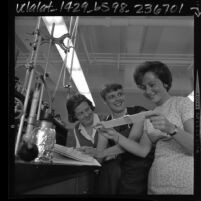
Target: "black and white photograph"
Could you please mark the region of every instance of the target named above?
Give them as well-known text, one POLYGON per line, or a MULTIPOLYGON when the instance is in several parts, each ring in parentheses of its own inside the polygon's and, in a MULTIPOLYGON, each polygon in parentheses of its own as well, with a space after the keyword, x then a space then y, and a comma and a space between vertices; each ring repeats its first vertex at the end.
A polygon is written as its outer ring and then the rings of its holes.
MULTIPOLYGON (((200 182, 195 181, 200 174, 196 165, 200 159, 200 115, 200 100, 198 78, 198 73, 195 67, 195 34, 195 16, 149 16, 71 15, 60 15, 54 16, 48 15, 14 16, 13 72, 14 88, 13 95, 13 119, 12 130, 14 159, 12 185, 14 198, 21 198, 53 196, 59 197, 128 198, 155 199, 159 196, 186 196, 190 199, 199 194, 197 189, 200 182), (195 116, 199 125, 195 126, 195 116), (195 151, 199 155, 196 160, 195 151)), ((22 12, 25 7, 20 6, 17 12, 22 12)))

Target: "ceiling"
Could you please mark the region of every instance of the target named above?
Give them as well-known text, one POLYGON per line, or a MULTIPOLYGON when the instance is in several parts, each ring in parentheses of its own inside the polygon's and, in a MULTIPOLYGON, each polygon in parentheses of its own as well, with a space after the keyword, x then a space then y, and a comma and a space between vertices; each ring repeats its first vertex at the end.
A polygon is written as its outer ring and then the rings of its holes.
MULTIPOLYGON (((189 16, 175 17, 163 17, 155 16, 157 17, 115 16, 108 17, 106 16, 81 16, 79 19, 78 30, 75 49, 88 84, 96 105, 100 106, 100 99, 99 92, 105 83, 117 82, 122 84, 129 99, 132 94, 142 94, 133 82, 133 73, 137 65, 144 61, 151 60, 157 60, 165 62, 170 68, 173 74, 173 85, 170 93, 186 95, 192 90, 192 75, 194 44, 194 24, 193 17, 189 16)), ((23 83, 26 71, 25 65, 29 60, 31 53, 31 48, 30 43, 33 42, 33 34, 37 21, 37 17, 15 17, 15 48, 16 58, 15 73, 23 83)), ((54 90, 58 81, 59 75, 62 65, 62 61, 57 49, 53 46, 51 49, 50 56, 48 60, 48 69, 49 77, 47 81, 49 89, 54 90)), ((37 60, 36 71, 43 73, 47 62, 48 42, 40 46, 37 60)), ((50 36, 43 22, 42 21, 40 28, 40 33, 45 37, 50 36)), ((66 93, 66 88, 64 88, 61 80, 57 93, 66 93)), ((68 27, 70 17, 63 17, 68 27)), ((70 75, 67 75, 66 82, 68 81, 70 75)))

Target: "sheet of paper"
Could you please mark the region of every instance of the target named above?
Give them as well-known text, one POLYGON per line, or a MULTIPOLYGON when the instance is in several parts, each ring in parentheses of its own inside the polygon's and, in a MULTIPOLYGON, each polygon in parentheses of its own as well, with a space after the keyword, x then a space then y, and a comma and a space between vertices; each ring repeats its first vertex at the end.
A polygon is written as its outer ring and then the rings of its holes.
POLYGON ((144 111, 146 112, 142 112, 132 115, 127 115, 123 117, 115 119, 108 121, 104 121, 100 122, 104 125, 105 128, 110 128, 123 125, 127 124, 131 124, 135 122, 136 121, 143 120, 145 117, 145 115, 151 114, 154 112, 152 111, 144 111))
POLYGON ((101 165, 95 158, 93 161, 89 162, 78 161, 67 157, 61 155, 57 153, 55 153, 54 152, 53 163, 58 164, 68 165, 83 166, 83 165, 86 166, 101 166, 101 165))
POLYGON ((80 165, 92 165, 101 166, 98 161, 94 158, 90 156, 79 151, 72 147, 68 147, 57 144, 55 144, 54 147, 54 160, 52 161, 59 163, 71 164, 80 165))

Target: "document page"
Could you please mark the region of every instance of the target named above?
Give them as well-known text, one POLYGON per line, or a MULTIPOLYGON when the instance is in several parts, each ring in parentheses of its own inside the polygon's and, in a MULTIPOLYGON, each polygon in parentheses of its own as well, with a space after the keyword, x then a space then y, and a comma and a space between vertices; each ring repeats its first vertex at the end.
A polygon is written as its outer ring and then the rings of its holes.
POLYGON ((64 162, 69 164, 69 163, 81 165, 92 165, 101 166, 99 162, 94 158, 90 156, 79 151, 72 147, 68 147, 57 144, 55 144, 54 147, 54 152, 58 154, 54 154, 54 157, 53 162, 59 162, 64 161, 64 162), (64 156, 62 157, 58 156, 60 155, 64 156))

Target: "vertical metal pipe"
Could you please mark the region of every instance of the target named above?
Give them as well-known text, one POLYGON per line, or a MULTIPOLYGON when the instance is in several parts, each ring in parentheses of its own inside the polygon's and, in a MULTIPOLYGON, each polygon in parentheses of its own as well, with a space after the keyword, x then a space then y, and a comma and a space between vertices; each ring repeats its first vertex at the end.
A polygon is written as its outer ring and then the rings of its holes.
MULTIPOLYGON (((44 82, 46 80, 46 76, 48 65, 49 58, 50 54, 51 46, 52 46, 53 36, 55 25, 55 23, 53 23, 52 27, 50 40, 49 44, 47 57, 46 62, 45 70, 44 73, 43 78, 44 82)), ((41 92, 40 95, 38 108, 37 117, 36 119, 38 120, 40 119, 41 107, 43 97, 44 91, 44 83, 43 83, 41 88, 41 92)))
POLYGON ((75 47, 77 34, 78 23, 79 17, 76 17, 75 26, 75 32, 74 41, 72 41, 73 47, 71 61, 70 73, 69 82, 71 81, 72 73, 73 64, 74 58, 75 47))
POLYGON ((62 66, 59 76, 57 83, 52 96, 52 102, 53 104, 56 94, 56 93, 58 89, 62 74, 62 73, 65 69, 66 64, 67 60, 67 56, 68 52, 67 50, 66 53, 62 66))
POLYGON ((36 114, 37 106, 38 108, 39 97, 41 90, 41 83, 39 82, 37 82, 35 88, 33 95, 33 96, 30 112, 28 119, 27 127, 26 132, 24 137, 26 137, 23 139, 27 139, 24 141, 29 141, 30 138, 31 140, 32 133, 34 126, 36 114))
POLYGON ((21 92, 21 94, 22 94, 26 93, 26 89, 30 75, 30 67, 28 63, 26 66, 27 70, 26 68, 26 73, 23 85, 21 92))

